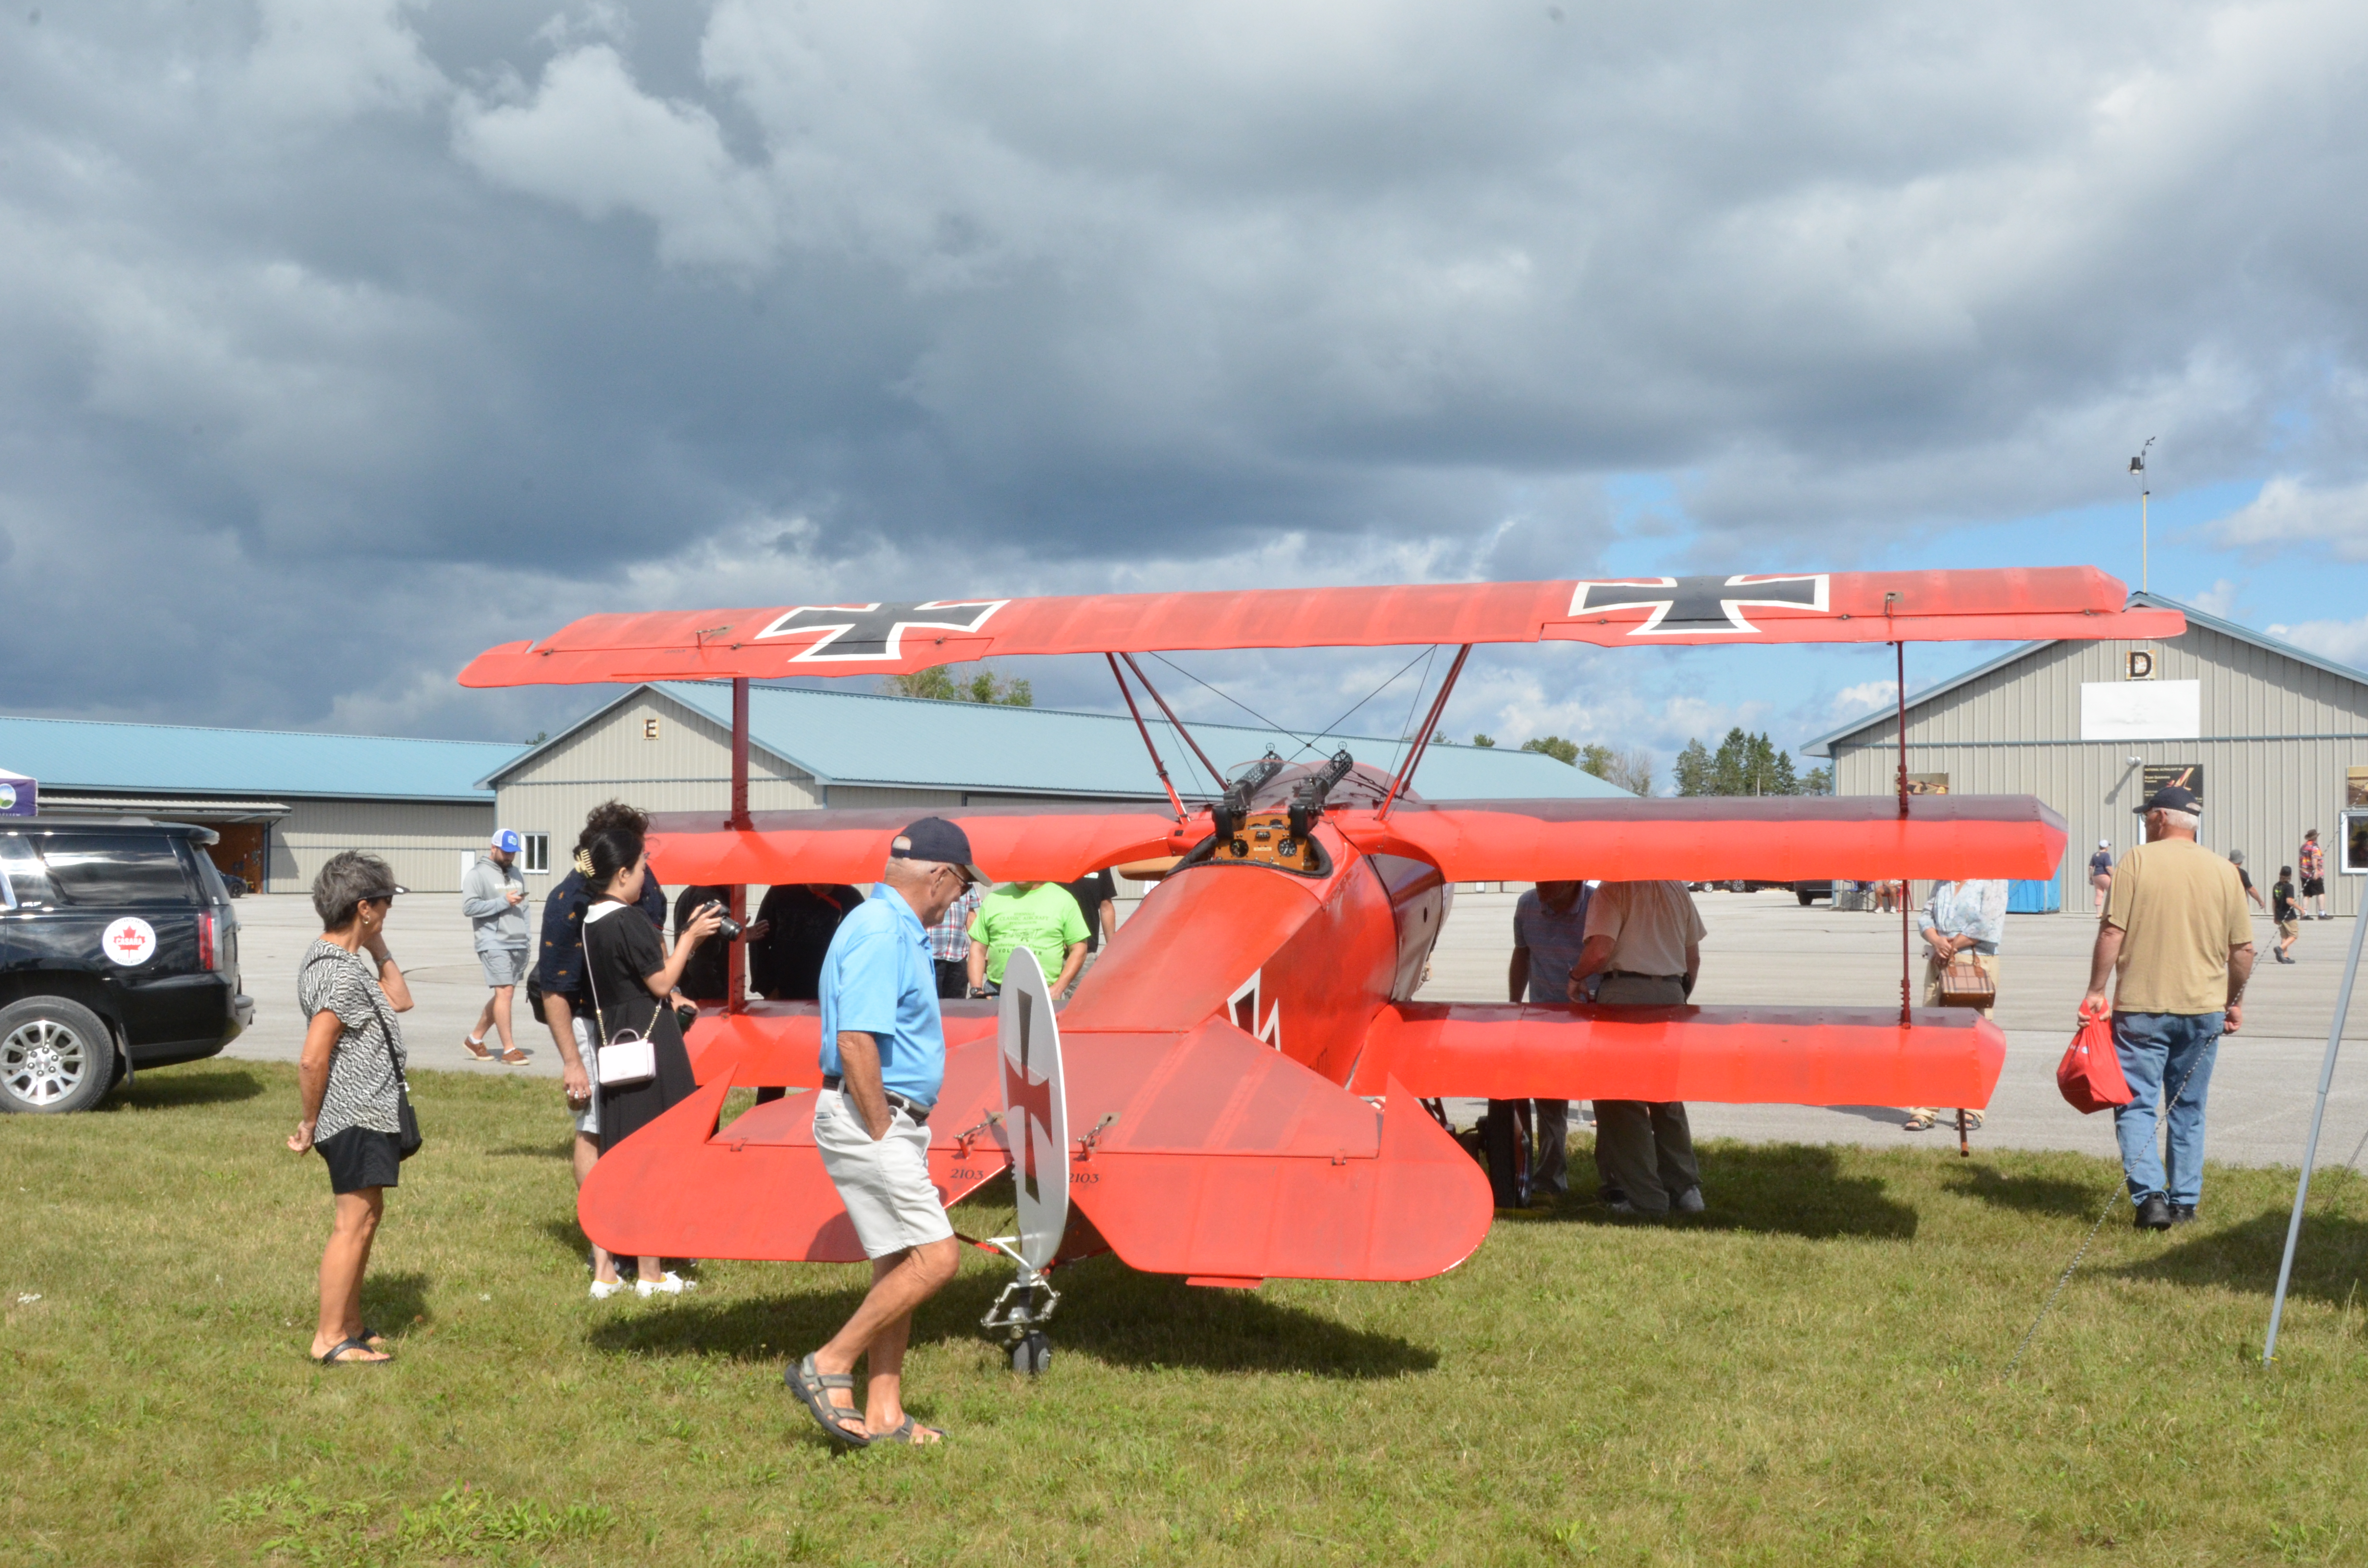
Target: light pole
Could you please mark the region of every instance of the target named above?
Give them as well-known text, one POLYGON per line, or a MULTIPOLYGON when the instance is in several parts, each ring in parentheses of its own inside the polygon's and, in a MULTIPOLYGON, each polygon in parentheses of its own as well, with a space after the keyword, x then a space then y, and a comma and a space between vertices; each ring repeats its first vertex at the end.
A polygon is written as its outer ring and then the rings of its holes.
POLYGON ((2138 454, 2130 460, 2129 472, 2141 485, 2141 587, 2144 592, 2149 585, 2147 506, 2150 491, 2145 455, 2157 437, 2149 437, 2138 454))

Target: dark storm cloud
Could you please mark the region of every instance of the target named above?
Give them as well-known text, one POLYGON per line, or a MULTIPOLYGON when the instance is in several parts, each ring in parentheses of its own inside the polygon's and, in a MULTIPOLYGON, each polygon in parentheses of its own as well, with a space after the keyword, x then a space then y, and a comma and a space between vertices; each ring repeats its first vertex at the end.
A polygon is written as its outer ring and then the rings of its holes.
MULTIPOLYGON (((2350 538, 2364 395, 2360 204, 2368 17, 2350 6, 1050 6, 721 4, 705 7, 270 0, 253 10, 159 3, 81 6, 0 33, 0 550, 16 592, 2 709, 439 730, 540 728, 549 699, 462 697, 450 676, 472 652, 595 608, 995 585, 999 591, 1576 574, 1624 535, 1660 533, 1666 560, 1785 555, 1844 565, 1918 521, 2014 517, 2119 494, 2107 453, 2158 431, 2194 480, 2294 472, 2279 538, 2350 538), (1607 485, 1657 475, 1668 507, 1616 505, 1607 485)), ((1543 726, 1668 729, 1722 714, 1645 710, 1633 693, 1582 709, 1505 676, 1506 701, 1543 726)))

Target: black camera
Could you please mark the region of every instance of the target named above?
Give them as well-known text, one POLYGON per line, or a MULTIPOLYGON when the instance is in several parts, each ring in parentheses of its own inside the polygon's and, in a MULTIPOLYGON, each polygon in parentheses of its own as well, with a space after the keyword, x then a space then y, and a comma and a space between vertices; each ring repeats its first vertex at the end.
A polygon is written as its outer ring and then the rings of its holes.
POLYGON ((730 916, 725 904, 721 901, 711 901, 701 907, 701 913, 711 910, 717 912, 722 917, 718 932, 719 938, 725 941, 739 940, 745 934, 745 925, 730 916))

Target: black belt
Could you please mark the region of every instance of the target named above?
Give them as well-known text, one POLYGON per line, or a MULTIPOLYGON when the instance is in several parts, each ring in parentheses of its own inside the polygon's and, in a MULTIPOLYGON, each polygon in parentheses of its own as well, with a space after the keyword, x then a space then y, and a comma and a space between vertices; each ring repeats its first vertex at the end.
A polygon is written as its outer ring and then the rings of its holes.
POLYGON ((1603 971, 1604 978, 1629 978, 1650 981, 1673 983, 1682 984, 1685 978, 1683 974, 1650 974, 1635 971, 1613 970, 1603 971))
MULTIPOLYGON (((894 1091, 882 1089, 882 1096, 892 1108, 904 1110, 916 1125, 925 1124, 933 1108, 912 1099, 894 1091)), ((835 1074, 825 1074, 822 1086, 826 1090, 839 1091, 842 1085, 841 1076, 835 1074)))

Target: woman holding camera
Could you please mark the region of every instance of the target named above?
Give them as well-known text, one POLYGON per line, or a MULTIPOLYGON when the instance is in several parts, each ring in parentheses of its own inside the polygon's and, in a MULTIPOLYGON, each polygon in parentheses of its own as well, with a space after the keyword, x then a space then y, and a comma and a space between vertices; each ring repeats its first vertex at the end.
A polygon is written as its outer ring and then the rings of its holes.
MULTIPOLYGON (((696 1085, 676 1012, 666 1004, 697 947, 721 926, 722 913, 704 907, 679 931, 671 953, 662 952, 657 933, 647 920, 632 917, 648 871, 643 835, 619 826, 593 834, 586 847, 593 868, 588 882, 595 894, 583 925, 587 979, 597 1022, 597 1041, 604 1047, 628 1031, 651 1042, 653 1075, 634 1083, 601 1082, 598 1093, 600 1149, 603 1155, 694 1093, 696 1085)), ((638 1259, 637 1294, 678 1294, 687 1284, 672 1272, 660 1272, 658 1258, 638 1259)))

